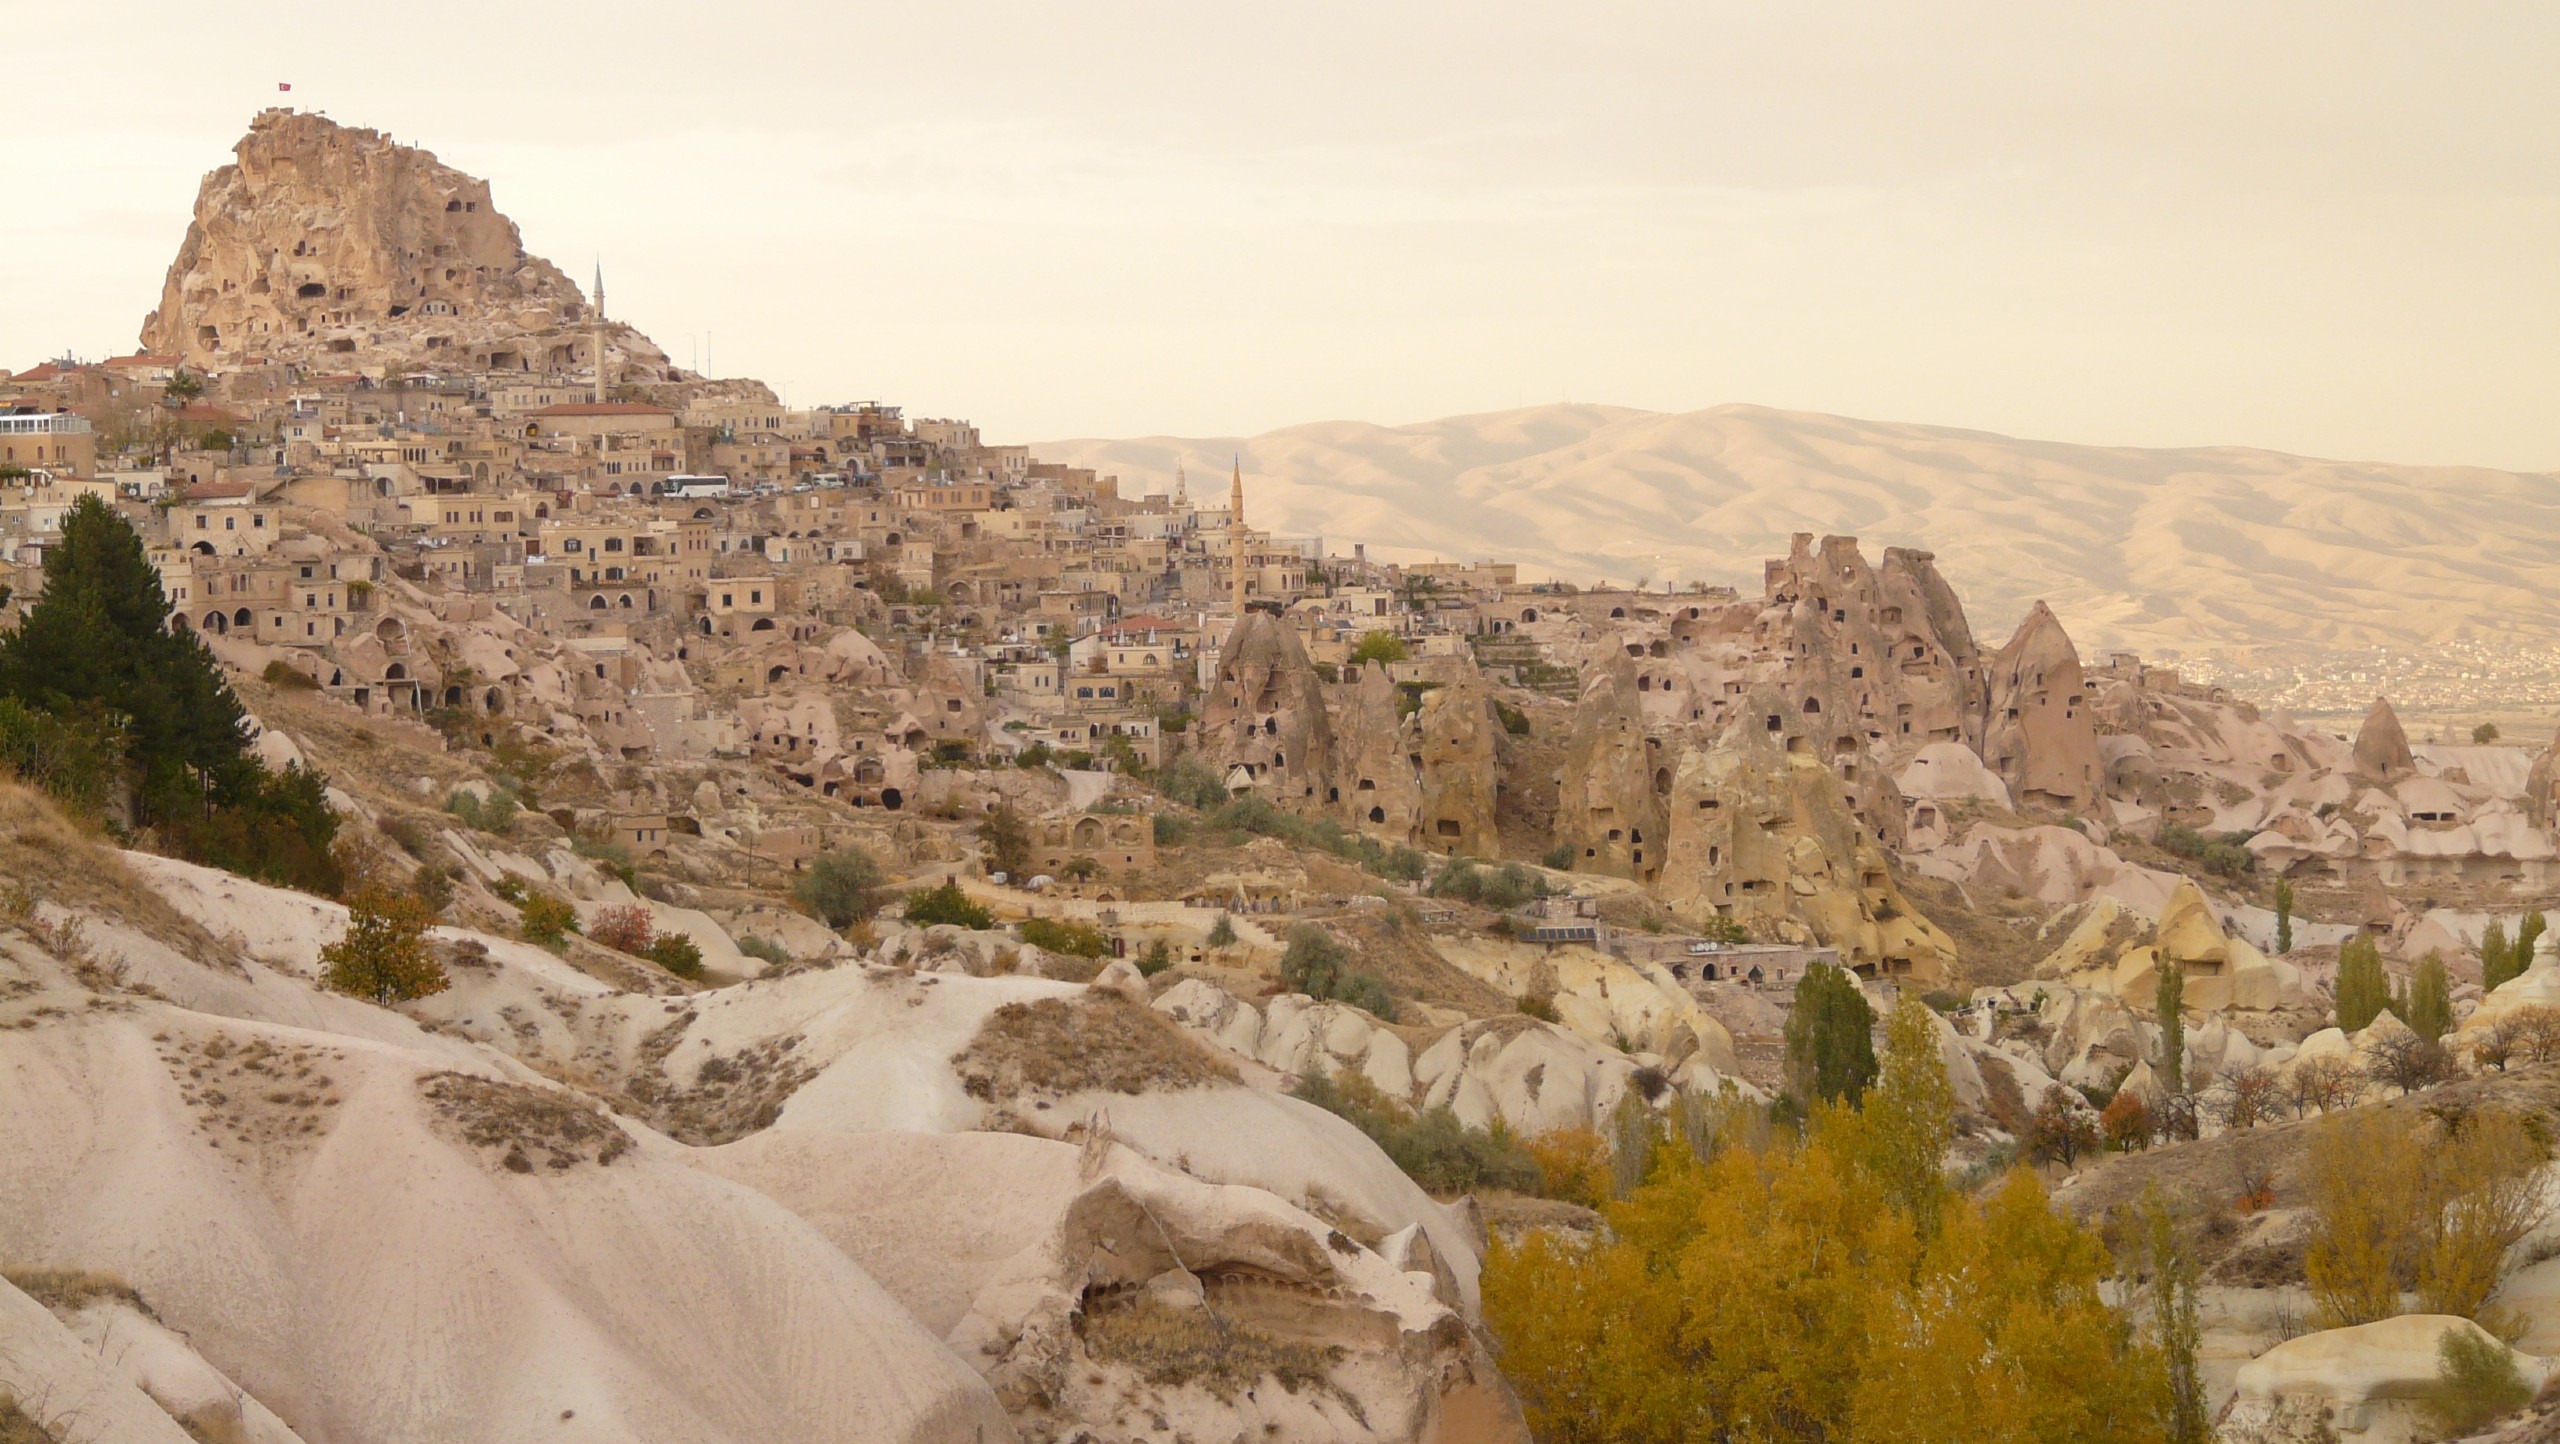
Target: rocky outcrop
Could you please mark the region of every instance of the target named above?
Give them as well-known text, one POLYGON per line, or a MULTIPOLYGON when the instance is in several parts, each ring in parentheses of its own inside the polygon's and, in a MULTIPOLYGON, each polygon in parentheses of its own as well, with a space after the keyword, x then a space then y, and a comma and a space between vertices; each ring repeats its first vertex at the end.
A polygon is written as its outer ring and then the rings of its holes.
POLYGON ((1419 846, 1446 854, 1493 858, 1501 856, 1497 822, 1498 746, 1499 727, 1480 672, 1464 659, 1452 682, 1426 693, 1416 720, 1420 766, 1419 846))
MULTIPOLYGON (((141 346, 204 370, 235 369, 261 360, 376 375, 415 368, 592 375, 594 334, 589 299, 555 265, 526 251, 518 226, 495 208, 488 184, 375 130, 346 127, 318 115, 273 108, 256 116, 230 163, 204 177, 191 225, 165 280, 161 302, 142 324, 141 346)), ((618 383, 648 384, 685 380, 656 346, 627 325, 605 327, 609 376, 618 383)))
POLYGON ((2359 729, 2354 745, 2353 758, 2356 773, 2386 782, 2413 774, 2417 766, 2406 734, 2387 698, 2377 697, 2359 729))
POLYGON ((1651 882, 1660 875, 1665 839, 1663 805, 1678 758, 1663 756, 1663 741, 1647 735, 1638 705, 1633 664, 1621 653, 1614 653, 1595 670, 1583 693, 1559 778, 1556 838, 1571 851, 1573 869, 1651 882))
POLYGON ((2486 1347, 2505 1351, 2529 1389, 2538 1389, 2553 1372, 2552 1361, 2513 1350, 2468 1319, 2446 1315, 2409 1314, 2362 1325, 2307 1334, 2280 1343, 2240 1367, 2228 1423, 2239 1431, 2276 1422, 2287 1404, 2352 1436, 2402 1438, 2426 1417, 2420 1404, 2439 1379, 2440 1341, 2447 1332, 2468 1332, 2486 1347))
POLYGON ((1251 790, 1279 807, 1311 815, 1324 811, 1334 778, 1334 742, 1321 682, 1294 626, 1267 612, 1250 610, 1232 629, 1223 648, 1217 678, 1203 703, 1199 743, 1234 788, 1251 790))
POLYGON ((1421 790, 1418 766, 1413 759, 1406 719, 1399 714, 1399 692, 1383 664, 1361 666, 1361 674, 1342 701, 1340 766, 1327 788, 1347 826, 1394 844, 1409 844, 1420 822, 1421 790))
POLYGON ((2555 733, 2553 740, 2531 763, 2522 803, 2528 820, 2536 827, 2549 829, 2560 814, 2560 733, 2555 733))
POLYGON ((2228 1009, 2267 1010, 2304 1002, 2310 996, 2300 971, 2282 960, 2269 958, 2244 939, 2226 933, 2199 887, 2183 879, 2173 888, 2154 921, 2115 897, 2099 897, 2038 966, 2037 975, 2120 999, 2137 1009, 2154 1007, 2161 971, 2176 966, 2184 975, 2184 1006, 2191 1013, 2211 1013, 2228 1009))
POLYGON ((1885 854, 1853 816, 1836 777, 1816 754, 1806 727, 1774 688, 1749 693, 1748 706, 1710 748, 1683 757, 1668 798, 1668 852, 1658 890, 1665 903, 1687 920, 1731 917, 1770 935, 1834 946, 1860 972, 1935 987, 1953 978, 1954 946, 1939 929, 1911 909, 1892 880, 1885 854))
POLYGON ((2100 798, 2106 774, 2099 757, 2094 719, 2085 694, 2081 664, 2075 647, 2049 608, 2039 601, 1989 666, 1989 706, 1981 754, 2006 783, 2018 805, 2075 813, 2090 810, 2100 798))

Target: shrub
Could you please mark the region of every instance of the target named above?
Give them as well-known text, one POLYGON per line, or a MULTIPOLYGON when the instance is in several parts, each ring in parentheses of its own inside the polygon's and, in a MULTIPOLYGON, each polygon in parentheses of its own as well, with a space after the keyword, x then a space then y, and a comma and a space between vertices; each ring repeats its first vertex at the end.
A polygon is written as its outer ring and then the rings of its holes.
POLYGON ((442 866, 427 863, 418 867, 411 879, 411 891, 431 909, 440 913, 451 902, 454 890, 452 870, 442 866))
POLYGON ((669 932, 656 937, 645 952, 648 958, 671 973, 689 980, 700 979, 704 973, 703 955, 699 946, 687 933, 669 932))
POLYGON ((310 675, 282 660, 278 659, 267 664, 261 674, 262 680, 273 686, 289 690, 318 690, 321 684, 310 675))
POLYGON ((1206 937, 1206 945, 1212 949, 1235 946, 1239 940, 1231 915, 1221 912, 1206 937))
POLYGON ((1152 978, 1169 969, 1173 964, 1169 945, 1165 939, 1158 938, 1152 941, 1136 961, 1136 967, 1142 977, 1152 978))
POLYGON ((1376 976, 1354 969, 1342 944, 1320 927, 1303 923, 1291 930, 1279 969, 1282 987, 1320 1001, 1340 1001, 1365 1010, 1392 1023, 1397 1012, 1392 997, 1376 976))
POLYGON ((1516 736, 1526 736, 1531 734, 1532 728, 1530 721, 1523 711, 1497 700, 1494 704, 1497 716, 1507 733, 1516 736))
POLYGON ((1348 656, 1351 663, 1388 663, 1405 661, 1410 653, 1403 639, 1392 632, 1374 630, 1365 634, 1348 656))
POLYGON ((1611 1199, 1614 1182, 1613 1154, 1608 1140, 1590 1128, 1563 1128, 1526 1139, 1525 1148, 1540 1170, 1542 1194, 1547 1197, 1593 1209, 1603 1208, 1611 1199))
POLYGON ((1506 863, 1497 869, 1482 869, 1469 859, 1459 858, 1446 863, 1427 888, 1429 896, 1457 899, 1507 911, 1549 894, 1544 880, 1518 863, 1506 863))
POLYGON ((435 915, 417 898, 368 889, 352 900, 346 932, 320 952, 325 987, 386 1006, 443 992, 450 986, 448 975, 426 947, 425 934, 435 915))
POLYGON ((1570 871, 1575 860, 1574 851, 1570 844, 1559 843, 1543 855, 1541 859, 1542 865, 1553 871, 1570 871))
POLYGON ((825 925, 839 929, 875 915, 884 902, 882 887, 885 877, 878 863, 864 850, 848 845, 831 850, 812 860, 793 888, 796 899, 825 925))
POLYGON ((468 791, 456 789, 447 799, 446 811, 474 829, 495 835, 502 835, 510 831, 518 817, 519 807, 515 796, 504 789, 495 789, 485 800, 468 791))
POLYGON ((488 890, 495 896, 510 903, 521 904, 527 896, 527 888, 523 879, 516 874, 503 872, 488 885, 488 890))
POLYGON ((586 928, 586 936, 601 945, 634 955, 648 955, 655 940, 654 923, 649 909, 635 904, 603 908, 586 928))
POLYGON ((2058 1162, 2068 1168, 2081 1154, 2094 1152, 2100 1144, 2097 1120, 2071 1090, 2058 1086, 2049 1089, 2030 1119, 2024 1141, 2030 1156, 2038 1161, 2058 1162))
POLYGON ((2501 733, 2496 724, 2484 722, 2476 726, 2471 733, 2474 744, 2485 745, 2495 743, 2500 739, 2501 733))
POLYGON ((1217 770, 1196 753, 1186 752, 1164 768, 1156 780, 1157 789, 1169 799, 1205 812, 1222 806, 1229 801, 1229 794, 1217 770))
POLYGON ((1444 1105, 1415 1114, 1409 1107, 1387 1096, 1362 1074, 1346 1072, 1337 1079, 1319 1066, 1303 1076, 1291 1095, 1341 1116, 1369 1135, 1399 1168, 1427 1191, 1445 1195, 1493 1187, 1533 1193, 1540 1184, 1539 1166, 1526 1147, 1498 1120, 1492 1128, 1468 1128, 1444 1105))
POLYGON ((993 916, 987 909, 973 902, 954 880, 935 887, 908 893, 903 910, 905 921, 918 926, 949 925, 974 930, 987 930, 994 926, 993 916))
POLYGON ((1098 929, 1085 922, 1034 917, 1027 919, 1020 925, 1020 937, 1025 944, 1064 955, 1086 958, 1101 958, 1111 953, 1110 939, 1098 929))
POLYGON ((519 904, 520 932, 524 939, 543 947, 557 947, 565 943, 566 936, 579 930, 574 906, 565 901, 539 892, 529 892, 519 904))
POLYGON ((736 946, 743 955, 756 958, 775 966, 785 965, 793 961, 789 951, 777 941, 761 937, 743 936, 736 939, 736 946))
POLYGON ((1549 1023, 1557 1023, 1559 1018, 1553 993, 1531 992, 1520 996, 1516 1003, 1519 1013, 1549 1023))
POLYGON ((2521 1409, 2534 1398, 2534 1390, 2522 1376, 2507 1345, 2477 1329, 2448 1328, 2438 1337, 2438 1375, 2422 1396, 2422 1405, 2441 1427, 2445 1438, 2469 1437, 2491 1421, 2521 1409))

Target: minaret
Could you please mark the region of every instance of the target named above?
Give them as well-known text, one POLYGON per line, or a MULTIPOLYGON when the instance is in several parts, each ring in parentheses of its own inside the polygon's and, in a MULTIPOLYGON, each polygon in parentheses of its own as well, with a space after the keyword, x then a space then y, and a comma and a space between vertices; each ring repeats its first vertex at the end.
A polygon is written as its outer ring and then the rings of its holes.
POLYGON ((605 345, 605 293, 599 260, 595 271, 592 353, 594 378, 593 389, 593 401, 598 404, 606 403, 608 390, 605 345))
POLYGON ((1173 510, 1178 514, 1186 512, 1190 509, 1187 494, 1187 479, 1182 464, 1177 460, 1176 485, 1173 500, 1173 510))
POLYGON ((1231 569, 1232 609, 1237 622, 1241 622, 1245 612, 1245 578, 1246 528, 1244 516, 1244 496, 1239 457, 1236 461, 1231 489, 1229 533, 1231 569))

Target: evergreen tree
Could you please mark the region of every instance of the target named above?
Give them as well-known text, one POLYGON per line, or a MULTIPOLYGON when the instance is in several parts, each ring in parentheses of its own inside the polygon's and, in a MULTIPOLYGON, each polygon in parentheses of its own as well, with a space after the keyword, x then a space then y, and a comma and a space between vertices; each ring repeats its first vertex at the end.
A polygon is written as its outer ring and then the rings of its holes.
POLYGON ((2432 1041, 2440 1040, 2453 1023, 2447 971, 2441 957, 2431 952, 2421 961, 2408 986, 2405 1007, 2398 1015, 2419 1037, 2432 1041))
POLYGON ((270 881, 334 893, 343 879, 330 851, 337 824, 320 775, 295 767, 270 775, 247 748, 244 710, 198 635, 171 628, 168 602, 137 532, 102 501, 86 495, 65 512, 59 541, 45 553, 45 593, 23 613, 18 629, 0 638, 0 699, 14 699, 32 712, 111 727, 123 738, 126 774, 122 789, 134 822, 156 830, 163 846, 177 854, 270 881))
POLYGON ((2371 937, 2360 935, 2341 946, 2335 993, 2337 1025, 2352 1034, 2370 1025, 2391 1003, 2390 989, 2376 942, 2371 937))
POLYGON ((2539 938, 2545 930, 2544 916, 2538 909, 2526 913, 2520 921, 2510 952, 2512 976, 2519 975, 2533 967, 2535 949, 2539 938))
POLYGON ((2276 949, 2279 954, 2289 953, 2293 946, 2292 916, 2296 900, 2294 886, 2287 880, 2279 879, 2275 885, 2274 896, 2276 919, 2276 949))
POLYGON ((1849 971, 1830 963, 1814 963, 1800 976, 1786 1030, 1786 1075, 1791 1089, 1802 1102, 1857 1102, 1878 1071, 1872 1040, 1874 1014, 1849 971))
POLYGON ((2156 993, 2156 1005, 2161 1036, 2161 1052, 2155 1071, 2164 1089, 2171 1095, 2183 1092, 2183 969, 2175 960, 2161 958, 2156 993))
POLYGON ((2479 949, 2484 994, 2495 989, 2520 971, 2501 922, 2493 918, 2485 925, 2479 949))

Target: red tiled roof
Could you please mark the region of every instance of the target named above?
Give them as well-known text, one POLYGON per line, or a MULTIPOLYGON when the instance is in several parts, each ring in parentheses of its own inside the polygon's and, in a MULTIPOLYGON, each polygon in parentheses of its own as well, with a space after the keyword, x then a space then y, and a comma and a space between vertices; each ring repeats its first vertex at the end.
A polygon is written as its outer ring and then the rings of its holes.
POLYGON ((218 500, 253 496, 257 489, 255 484, 250 482, 221 482, 217 483, 198 483, 184 489, 180 494, 181 500, 190 501, 218 500))
POLYGON ((180 358, 170 355, 138 352, 130 355, 111 358, 100 364, 113 368, 176 367, 180 358))

